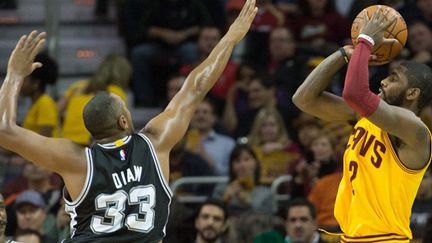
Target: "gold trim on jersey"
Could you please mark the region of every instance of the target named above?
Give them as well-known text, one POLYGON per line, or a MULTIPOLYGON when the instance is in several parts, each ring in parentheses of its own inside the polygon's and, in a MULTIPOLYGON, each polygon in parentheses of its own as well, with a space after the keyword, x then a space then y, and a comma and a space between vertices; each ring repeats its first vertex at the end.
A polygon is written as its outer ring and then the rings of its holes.
POLYGON ((389 234, 373 235, 354 237, 352 237, 344 235, 341 236, 340 241, 346 243, 363 243, 382 242, 386 242, 390 241, 395 242, 393 241, 402 242, 409 242, 409 238, 405 236, 392 233, 389 234))
POLYGON ((430 144, 431 146, 429 152, 430 154, 429 159, 425 166, 419 169, 410 169, 406 167, 400 159, 396 152, 395 148, 394 148, 388 133, 383 130, 381 131, 385 134, 384 138, 389 145, 390 143, 390 150, 397 164, 401 169, 407 173, 412 174, 416 174, 421 172, 426 168, 428 167, 431 162, 432 158, 432 135, 430 131, 426 125, 426 128, 429 134, 430 139, 431 137, 430 144))

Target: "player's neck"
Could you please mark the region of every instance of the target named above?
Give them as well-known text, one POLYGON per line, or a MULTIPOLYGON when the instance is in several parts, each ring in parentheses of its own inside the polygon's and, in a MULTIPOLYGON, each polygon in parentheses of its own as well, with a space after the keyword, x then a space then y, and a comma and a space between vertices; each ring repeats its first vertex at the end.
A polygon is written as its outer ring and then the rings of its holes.
POLYGON ((129 135, 130 135, 128 131, 123 131, 123 132, 115 134, 111 136, 104 138, 100 139, 96 139, 94 143, 105 144, 109 143, 114 142, 129 135))

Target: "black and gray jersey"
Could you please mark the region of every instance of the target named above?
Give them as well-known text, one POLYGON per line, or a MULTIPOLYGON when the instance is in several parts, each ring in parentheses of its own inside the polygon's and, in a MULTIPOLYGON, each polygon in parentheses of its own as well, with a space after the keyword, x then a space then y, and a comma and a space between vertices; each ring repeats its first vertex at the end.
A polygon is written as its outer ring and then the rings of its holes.
POLYGON ((65 209, 71 216, 71 237, 62 242, 101 242, 105 243, 110 242, 120 243, 125 242, 160 242, 165 235, 165 229, 168 219, 172 193, 162 173, 159 161, 152 143, 145 135, 137 133, 108 144, 98 144, 86 149, 87 161, 87 175, 84 187, 76 200, 70 201, 65 193, 65 209))

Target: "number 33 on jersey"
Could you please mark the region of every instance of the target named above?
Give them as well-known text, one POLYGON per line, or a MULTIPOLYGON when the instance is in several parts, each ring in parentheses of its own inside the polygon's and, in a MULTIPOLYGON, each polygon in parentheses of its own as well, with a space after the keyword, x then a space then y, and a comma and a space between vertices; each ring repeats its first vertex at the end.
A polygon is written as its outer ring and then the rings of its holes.
POLYGON ((159 242, 165 235, 165 229, 169 214, 169 210, 172 194, 164 178, 154 149, 149 139, 142 134, 134 134, 110 144, 97 144, 90 148, 86 149, 87 155, 87 179, 83 190, 78 198, 72 202, 65 192, 65 208, 71 217, 71 238, 63 242, 114 242, 118 243, 125 242, 159 242))

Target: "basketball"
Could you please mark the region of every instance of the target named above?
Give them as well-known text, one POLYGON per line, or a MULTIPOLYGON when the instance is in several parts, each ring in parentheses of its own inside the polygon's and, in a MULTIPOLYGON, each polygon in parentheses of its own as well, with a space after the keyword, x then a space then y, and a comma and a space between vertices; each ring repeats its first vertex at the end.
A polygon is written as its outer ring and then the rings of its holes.
MULTIPOLYGON (((375 49, 372 54, 376 55, 378 58, 369 64, 374 65, 382 65, 388 63, 398 55, 406 43, 408 32, 407 27, 405 21, 401 15, 394 9, 390 7, 383 5, 373 5, 366 8, 369 19, 371 18, 373 12, 380 6, 383 11, 390 9, 385 19, 391 19, 396 15, 396 21, 388 27, 384 34, 384 37, 397 39, 399 43, 395 42, 391 44, 382 44, 375 49)), ((364 18, 364 14, 363 9, 356 17, 353 22, 351 30, 351 36, 354 47, 357 43, 357 38, 365 21, 364 18)))

